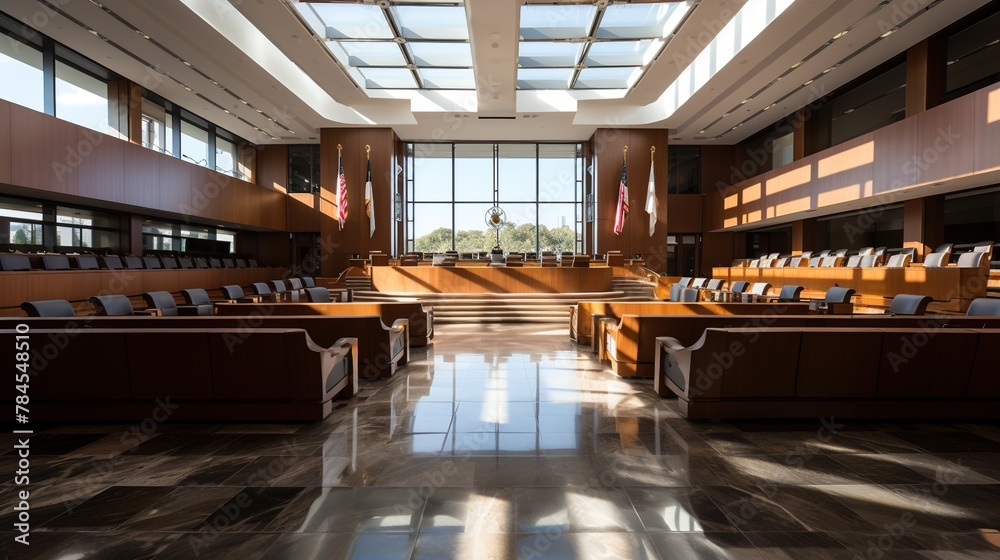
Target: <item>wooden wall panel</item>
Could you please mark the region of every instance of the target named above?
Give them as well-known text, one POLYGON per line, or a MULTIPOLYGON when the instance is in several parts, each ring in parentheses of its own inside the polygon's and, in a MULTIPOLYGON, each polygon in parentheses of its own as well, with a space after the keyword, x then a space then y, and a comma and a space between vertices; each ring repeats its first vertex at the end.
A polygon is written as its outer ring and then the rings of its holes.
POLYGON ((287 192, 288 164, 288 145, 269 145, 261 146, 256 155, 257 175, 257 184, 266 188, 277 189, 287 192))
POLYGON ((161 177, 160 168, 162 155, 137 145, 124 146, 123 177, 124 185, 123 202, 129 205, 148 208, 161 208, 160 197, 160 190, 161 177))
POLYGON ((82 153, 91 152, 88 156, 80 158, 77 195, 84 197, 113 202, 125 202, 124 187, 125 168, 124 163, 125 151, 129 146, 127 142, 116 141, 110 137, 80 128, 77 145, 82 153))
POLYGON ((390 251, 392 230, 392 197, 391 184, 395 180, 393 161, 395 136, 390 128, 338 128, 321 130, 321 164, 320 223, 322 262, 322 276, 335 276, 345 269, 352 253, 366 254, 373 250, 390 251), (348 216, 344 229, 340 229, 337 219, 337 144, 343 145, 343 164, 348 190, 348 216), (364 200, 366 160, 365 144, 371 145, 371 161, 376 230, 374 237, 369 237, 369 223, 365 213, 364 200))
POLYGON ((207 210, 211 204, 210 193, 204 192, 204 184, 193 184, 192 173, 197 166, 183 162, 161 159, 168 156, 153 154, 161 158, 160 163, 159 208, 169 212, 175 212, 195 218, 201 218, 207 215, 207 210))
MULTIPOLYGON (((918 179, 914 162, 917 154, 917 143, 919 135, 919 117, 913 117, 875 131, 871 134, 875 143, 875 161, 873 171, 874 193, 879 194, 886 193, 915 185, 918 179)), ((828 150, 833 151, 840 149, 836 146, 828 150)))
POLYGON ((975 136, 974 167, 977 172, 988 172, 1000 169, 1000 151, 996 148, 1000 143, 1000 85, 981 90, 972 95, 976 97, 975 114, 975 136))
POLYGON ((627 255, 640 254, 646 261, 648 267, 654 270, 666 270, 666 231, 678 231, 669 221, 667 193, 667 151, 669 147, 669 138, 667 129, 598 129, 590 141, 596 164, 597 232, 596 251, 603 252, 618 250, 627 255), (628 179, 630 211, 620 235, 613 234, 622 164, 622 148, 627 145, 629 149, 626 166, 628 179), (658 209, 658 223, 653 237, 649 236, 649 215, 645 212, 645 208, 650 170, 650 146, 656 146, 654 169, 656 182, 658 209))
MULTIPOLYGON (((285 230, 289 224, 293 223, 287 215, 287 207, 291 205, 292 200, 286 196, 283 192, 262 187, 258 189, 259 193, 259 205, 260 223, 262 227, 278 230, 285 230)), ((311 231, 318 231, 318 229, 311 231)))
POLYGON ((75 125, 11 103, 10 110, 10 129, 18 131, 18 142, 12 142, 11 161, 18 164, 12 166, 11 183, 20 186, 64 194, 76 195, 79 175, 80 153, 77 145, 79 137, 79 127, 75 125))
POLYGON ((954 179, 971 175, 974 171, 976 116, 976 95, 966 95, 947 104, 931 109, 920 115, 916 169, 917 184, 923 184, 954 179))
POLYGON ((672 194, 668 197, 667 214, 668 233, 701 233, 702 203, 702 196, 691 194, 672 194))
POLYGON ((11 183, 11 132, 10 119, 11 103, 0 99, 0 183, 11 183))

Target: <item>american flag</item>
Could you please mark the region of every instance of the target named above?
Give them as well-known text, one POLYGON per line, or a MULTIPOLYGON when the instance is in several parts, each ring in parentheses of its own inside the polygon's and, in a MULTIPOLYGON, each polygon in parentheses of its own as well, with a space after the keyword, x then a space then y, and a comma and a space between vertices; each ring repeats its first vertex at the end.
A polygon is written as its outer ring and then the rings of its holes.
POLYGON ((348 198, 346 178, 342 162, 341 154, 338 153, 338 181, 337 196, 339 229, 343 231, 348 214, 348 198))
POLYGON ((629 212, 628 201, 628 189, 627 184, 626 161, 624 155, 621 174, 618 199, 615 219, 614 232, 617 235, 621 233, 623 229, 625 220, 629 212))

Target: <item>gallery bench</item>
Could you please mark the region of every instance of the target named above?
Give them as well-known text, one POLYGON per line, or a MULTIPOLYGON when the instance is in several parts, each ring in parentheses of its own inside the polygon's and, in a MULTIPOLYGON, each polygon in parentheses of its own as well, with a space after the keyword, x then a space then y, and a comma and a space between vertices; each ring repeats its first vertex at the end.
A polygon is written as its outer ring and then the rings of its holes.
POLYGON ((687 418, 915 418, 1000 419, 1000 379, 996 366, 1000 357, 1000 329, 943 328, 934 332, 924 328, 874 328, 857 326, 844 328, 788 327, 706 329, 696 343, 687 345, 672 337, 659 337, 656 364, 657 377, 678 399, 679 411, 687 418))
MULTIPOLYGON (((32 326, 29 331, 32 347, 41 351, 32 354, 28 395, 32 421, 137 421, 146 419, 216 421, 318 421, 331 413, 333 397, 349 398, 356 393, 358 381, 357 339, 341 338, 329 345, 317 345, 303 329, 263 328, 254 330, 254 344, 232 344, 232 339, 241 335, 239 328, 109 328, 49 329, 32 326), (45 349, 47 341, 59 341, 56 345, 45 349)), ((4 400, 12 405, 19 393, 11 382, 2 390, 4 400)), ((0 333, 4 340, 14 340, 16 331, 5 327, 0 333)))

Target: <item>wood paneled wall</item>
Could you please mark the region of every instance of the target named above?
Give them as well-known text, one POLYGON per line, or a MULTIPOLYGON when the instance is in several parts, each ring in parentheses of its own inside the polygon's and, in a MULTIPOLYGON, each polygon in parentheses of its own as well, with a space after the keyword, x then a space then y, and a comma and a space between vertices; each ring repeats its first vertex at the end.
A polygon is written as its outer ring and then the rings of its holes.
POLYGON ((346 268, 352 253, 359 253, 366 256, 369 251, 378 250, 389 254, 392 236, 398 229, 392 213, 392 185, 396 183, 395 171, 397 137, 390 128, 330 128, 321 130, 321 188, 319 205, 320 213, 321 276, 335 276, 346 268), (338 144, 343 146, 342 161, 348 187, 348 218, 342 231, 337 218, 338 144), (366 171, 366 144, 371 146, 371 163, 376 230, 373 237, 369 237, 369 222, 365 213, 364 198, 366 171))
MULTIPOLYGON (((676 197, 667 200, 667 155, 669 135, 667 129, 598 129, 590 140, 597 180, 595 185, 597 212, 596 252, 617 250, 630 257, 634 254, 642 255, 648 267, 655 271, 666 271, 666 230, 677 231, 668 221, 667 207, 676 197), (621 235, 615 235, 614 226, 622 165, 622 148, 627 145, 629 149, 626 167, 628 180, 630 212, 621 235), (654 169, 658 204, 656 229, 653 236, 649 236, 649 216, 645 211, 650 169, 650 146, 656 146, 654 169)), ((690 209, 690 201, 677 203, 690 209)), ((700 217, 700 205, 697 212, 700 217)))
POLYGON ((56 118, 0 100, 0 181, 26 190, 26 195, 38 190, 39 198, 71 198, 82 204, 104 207, 119 205, 167 213, 175 219, 194 220, 208 223, 225 222, 283 231, 286 224, 285 193, 228 176, 56 118), (10 142, 15 129, 18 142, 10 142))
POLYGON ((707 196, 704 203, 712 205, 705 212, 704 228, 709 231, 749 224, 780 223, 799 213, 854 201, 858 207, 878 207, 946 190, 948 185, 934 185, 959 180, 970 185, 994 183, 1000 176, 1000 152, 995 148, 1000 137, 1000 85, 994 85, 933 108, 899 122, 804 158, 793 163, 735 184, 719 197, 707 196))

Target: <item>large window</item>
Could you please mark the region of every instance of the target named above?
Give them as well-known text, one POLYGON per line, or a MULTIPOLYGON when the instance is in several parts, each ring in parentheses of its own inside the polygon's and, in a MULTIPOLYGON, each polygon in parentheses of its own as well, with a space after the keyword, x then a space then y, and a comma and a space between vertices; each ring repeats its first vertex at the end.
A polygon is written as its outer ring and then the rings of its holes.
POLYGON ((701 146, 670 145, 667 150, 668 166, 668 194, 699 194, 701 179, 701 146))
POLYGON ((500 231, 500 245, 504 250, 518 252, 561 251, 582 252, 582 160, 580 144, 440 144, 418 143, 409 145, 407 151, 407 251, 427 252, 454 250, 465 252, 488 252, 497 242, 497 232, 486 225, 487 212, 496 202, 503 210, 506 220, 500 231))
POLYGON ((207 167, 209 155, 209 134, 207 130, 197 125, 186 120, 181 120, 181 158, 195 164, 207 167))
POLYGON ((220 254, 233 253, 235 249, 235 232, 208 227, 151 220, 145 220, 143 224, 143 249, 149 251, 173 251, 194 254, 220 254))
POLYGON ((215 157, 215 166, 216 170, 222 173, 236 177, 241 176, 240 172, 236 169, 236 147, 235 143, 218 135, 216 136, 215 157))
POLYGON ((947 99, 950 100, 1000 81, 1000 31, 997 26, 1000 25, 1000 13, 995 13, 987 17, 976 19, 975 23, 949 37, 947 44, 947 99))
POLYGON ((57 60, 55 66, 55 85, 56 117, 104 133, 112 132, 109 126, 109 106, 107 82, 61 60, 57 60))
POLYGON ((59 206, 56 211, 55 246, 57 251, 74 251, 97 248, 106 248, 117 249, 120 245, 120 219, 115 215, 83 209, 64 207, 59 206))
POLYGON ((320 160, 320 145, 289 145, 288 150, 288 193, 310 193, 319 192, 321 171, 320 160))
POLYGON ((44 86, 43 59, 42 52, 34 47, 5 34, 0 34, 0 76, 4 76, 0 83, 0 97, 12 102, 35 110, 44 113, 44 86))

